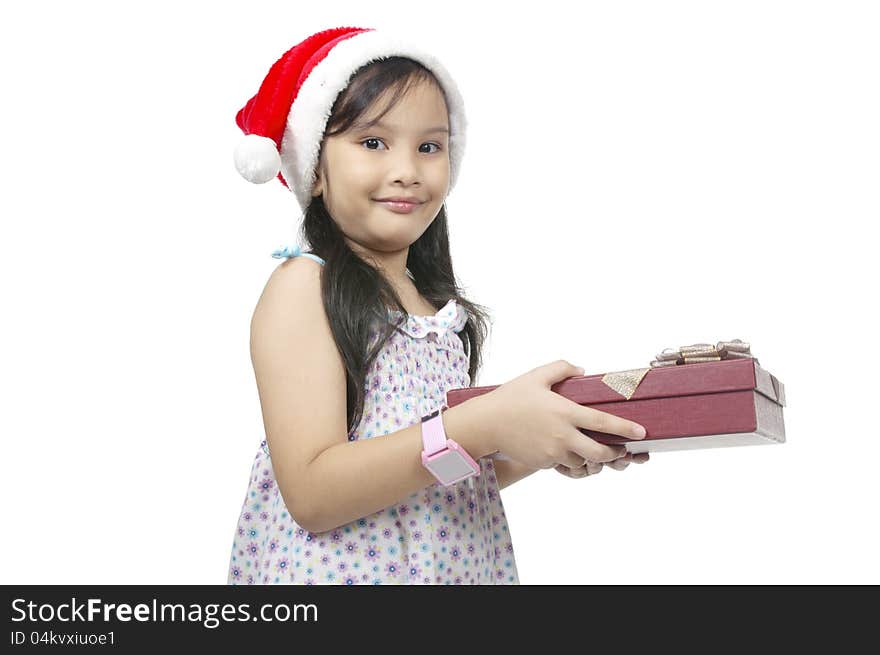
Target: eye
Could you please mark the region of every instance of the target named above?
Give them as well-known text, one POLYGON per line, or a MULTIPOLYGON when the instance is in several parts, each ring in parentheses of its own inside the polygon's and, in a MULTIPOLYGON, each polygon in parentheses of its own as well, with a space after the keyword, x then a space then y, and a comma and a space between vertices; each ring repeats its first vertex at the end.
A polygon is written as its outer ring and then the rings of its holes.
MULTIPOLYGON (((381 139, 375 138, 370 138, 363 140, 360 142, 362 145, 367 143, 370 142, 381 142, 381 139)), ((371 148, 369 147, 367 148, 372 150, 375 148, 371 148)))

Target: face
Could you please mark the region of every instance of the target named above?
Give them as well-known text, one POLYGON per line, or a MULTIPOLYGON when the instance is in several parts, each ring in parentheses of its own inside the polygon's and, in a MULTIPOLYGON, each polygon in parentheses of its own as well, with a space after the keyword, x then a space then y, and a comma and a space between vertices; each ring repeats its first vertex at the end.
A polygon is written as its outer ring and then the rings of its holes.
MULTIPOLYGON (((313 196, 323 195, 324 204, 345 236, 352 249, 386 264, 389 270, 403 272, 409 246, 421 236, 439 212, 448 192, 450 173, 448 146, 448 113, 442 92, 430 83, 420 83, 411 88, 395 107, 385 114, 378 125, 365 129, 354 126, 344 133, 324 138, 313 196), (390 197, 414 197, 421 201, 410 213, 396 213, 378 200, 390 197)), ((386 105, 389 93, 379 99, 359 122, 367 123, 380 114, 386 105)))

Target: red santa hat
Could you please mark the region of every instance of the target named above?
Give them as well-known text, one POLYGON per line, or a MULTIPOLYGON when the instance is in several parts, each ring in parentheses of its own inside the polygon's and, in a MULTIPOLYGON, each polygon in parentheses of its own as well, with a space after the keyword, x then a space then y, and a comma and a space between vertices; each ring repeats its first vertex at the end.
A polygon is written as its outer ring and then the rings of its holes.
POLYGON ((236 123, 246 135, 235 148, 234 159, 239 174, 254 183, 265 183, 276 177, 294 193, 303 211, 309 205, 324 131, 336 98, 346 87, 352 74, 365 64, 393 56, 407 57, 419 62, 434 74, 444 91, 449 113, 450 130, 449 141, 450 173, 449 191, 454 187, 464 150, 466 122, 462 98, 455 82, 437 58, 399 37, 369 28, 339 27, 316 33, 290 49, 273 64, 258 91, 236 115, 236 123))

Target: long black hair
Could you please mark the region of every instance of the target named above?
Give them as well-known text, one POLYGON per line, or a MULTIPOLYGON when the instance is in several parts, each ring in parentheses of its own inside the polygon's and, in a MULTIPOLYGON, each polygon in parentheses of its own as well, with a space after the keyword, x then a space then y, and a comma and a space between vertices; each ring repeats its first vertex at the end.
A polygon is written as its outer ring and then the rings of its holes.
MULTIPOLYGON (((300 231, 300 238, 308 249, 325 260, 321 284, 323 303, 336 344, 342 356, 346 372, 348 434, 354 432, 360 422, 364 406, 366 375, 385 342, 409 317, 398 295, 383 274, 349 247, 341 231, 326 209, 322 196, 313 197, 305 212, 300 231), (392 320, 388 310, 396 310, 402 314, 399 321, 392 320)), ((451 298, 467 312, 468 320, 458 336, 469 359, 469 378, 472 387, 482 364, 481 353, 491 318, 485 308, 464 298, 455 277, 450 254, 445 202, 429 227, 409 248, 406 266, 420 295, 440 310, 451 298)), ((395 92, 387 107, 375 120, 381 119, 418 82, 433 83, 442 94, 443 89, 432 73, 418 62, 404 57, 389 57, 366 64, 356 71, 335 101, 325 129, 325 137, 346 132, 388 88, 395 92)))

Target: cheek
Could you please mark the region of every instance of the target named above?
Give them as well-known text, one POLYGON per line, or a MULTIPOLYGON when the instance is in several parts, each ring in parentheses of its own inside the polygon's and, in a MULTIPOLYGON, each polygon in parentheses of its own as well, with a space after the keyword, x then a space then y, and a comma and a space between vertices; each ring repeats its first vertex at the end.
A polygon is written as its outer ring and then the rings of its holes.
POLYGON ((446 162, 445 168, 440 175, 441 185, 444 191, 448 191, 449 186, 451 178, 451 167, 448 158, 446 162))
POLYGON ((381 182, 381 171, 376 167, 375 163, 367 157, 356 157, 349 161, 345 175, 347 184, 356 190, 360 191, 367 187, 375 186, 377 182, 381 182))

